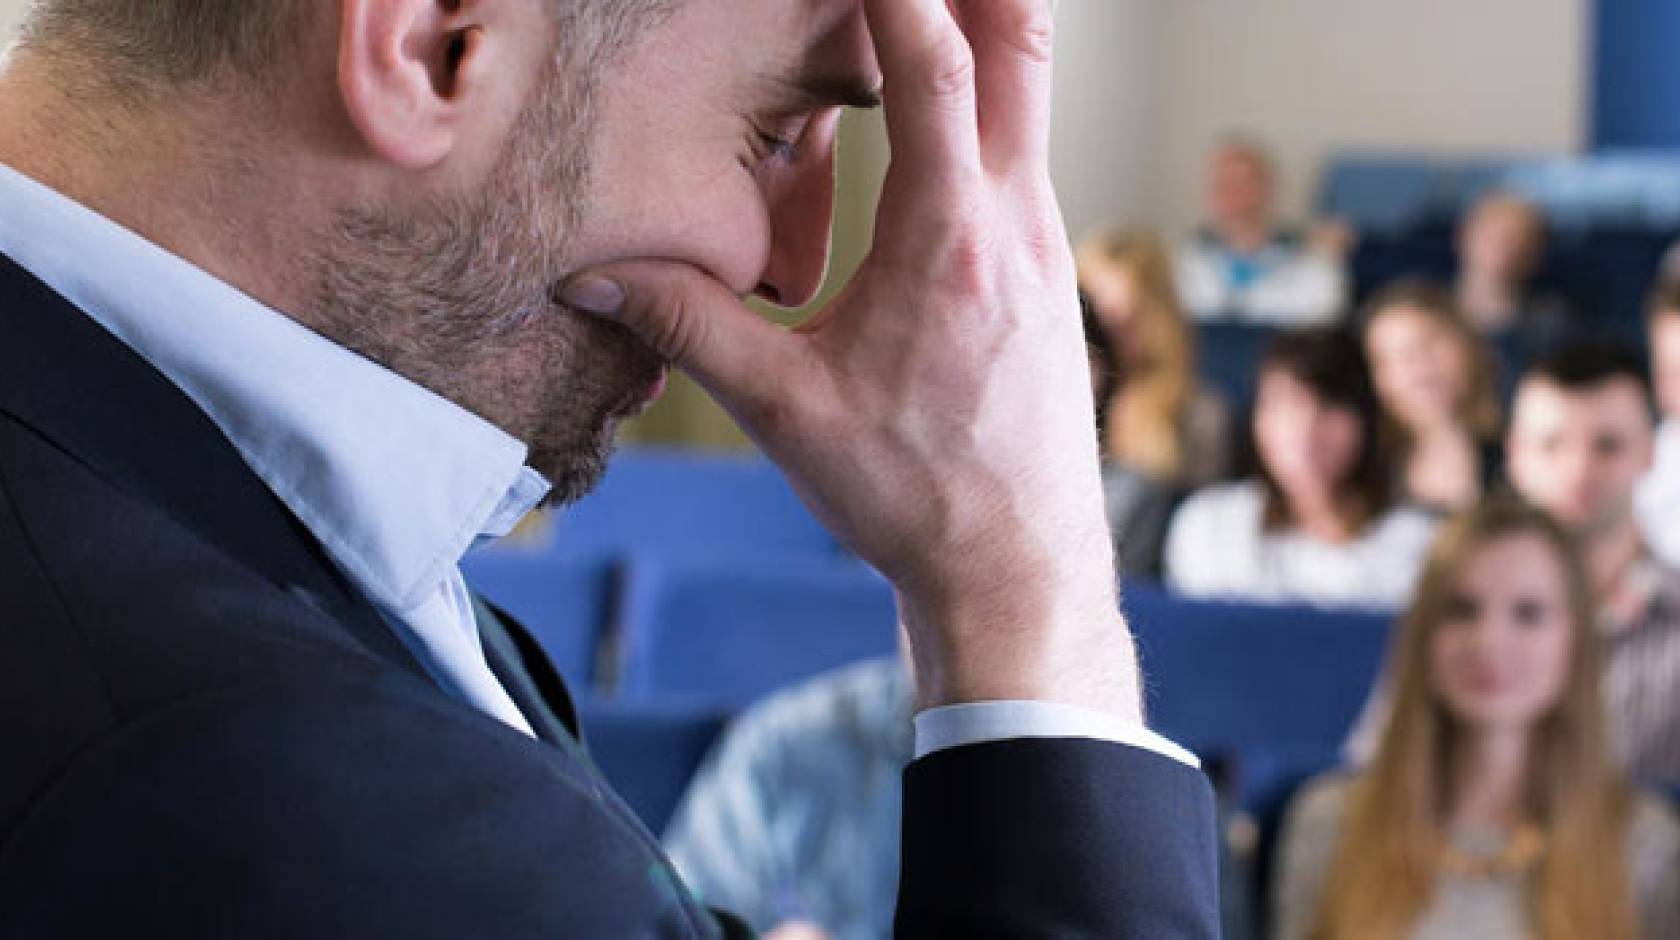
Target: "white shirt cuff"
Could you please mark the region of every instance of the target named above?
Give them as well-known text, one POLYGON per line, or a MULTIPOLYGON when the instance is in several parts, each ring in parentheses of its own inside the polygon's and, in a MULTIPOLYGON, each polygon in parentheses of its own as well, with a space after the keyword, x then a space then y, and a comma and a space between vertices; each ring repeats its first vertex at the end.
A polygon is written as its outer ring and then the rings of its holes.
POLYGON ((981 743, 1028 738, 1087 738, 1140 748, 1177 761, 1192 768, 1200 769, 1200 760, 1184 748, 1141 725, 1101 711, 1063 704, 1039 701, 997 701, 939 707, 923 711, 914 717, 915 755, 917 759, 945 749, 981 743))

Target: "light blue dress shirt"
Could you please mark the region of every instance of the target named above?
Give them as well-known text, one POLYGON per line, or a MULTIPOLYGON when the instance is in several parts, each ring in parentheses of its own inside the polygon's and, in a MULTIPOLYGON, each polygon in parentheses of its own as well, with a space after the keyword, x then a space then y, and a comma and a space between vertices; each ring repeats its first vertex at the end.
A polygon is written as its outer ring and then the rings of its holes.
MULTIPOLYGON (((0 163, 0 251, 93 318, 174 383, 208 415, 262 480, 301 521, 446 691, 529 736, 532 728, 489 668, 458 564, 474 542, 504 535, 548 494, 549 482, 526 465, 526 445, 443 397, 321 336, 115 222, 0 163)), ((928 710, 915 719, 916 755, 982 741, 1029 737, 1091 737, 1146 748, 1195 766, 1195 757, 1136 723, 1100 712, 1038 702, 989 702, 928 710)))
POLYGON ((320 542, 328 555, 377 608, 445 690, 528 735, 531 727, 489 669, 458 562, 478 537, 504 534, 546 495, 549 484, 525 465, 525 445, 457 405, 303 327, 183 259, 4 166, 0 166, 0 250, 93 318, 180 387, 215 423, 256 473, 320 542))

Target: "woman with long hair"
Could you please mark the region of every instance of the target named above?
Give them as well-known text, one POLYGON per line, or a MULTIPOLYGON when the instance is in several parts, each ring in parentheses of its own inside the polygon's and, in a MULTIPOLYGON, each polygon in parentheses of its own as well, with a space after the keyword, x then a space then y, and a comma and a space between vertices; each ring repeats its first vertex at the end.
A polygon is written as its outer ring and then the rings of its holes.
POLYGON ((1373 761, 1355 777, 1331 776, 1310 784, 1291 808, 1281 843, 1280 877, 1274 894, 1277 935, 1282 940, 1372 940, 1475 937, 1618 940, 1680 936, 1680 824, 1661 801, 1635 795, 1607 752, 1599 657, 1587 579, 1566 535, 1540 511, 1500 498, 1449 521, 1434 544, 1411 606, 1396 635, 1387 675, 1395 702, 1373 761))
POLYGON ((1462 317, 1448 292, 1424 281, 1401 281, 1380 291, 1364 308, 1362 342, 1390 431, 1401 496, 1418 506, 1449 512, 1473 506, 1486 489, 1497 465, 1502 419, 1496 379, 1495 354, 1462 317))
POLYGON ((1144 231, 1113 230, 1095 233, 1082 241, 1077 255, 1080 284, 1089 299, 1109 352, 1107 394, 1098 404, 1105 459, 1166 485, 1198 485, 1221 477, 1229 464, 1228 411, 1221 400, 1198 384, 1196 349, 1192 329, 1179 303, 1169 255, 1157 237, 1144 231))
POLYGON ((1396 502, 1375 394, 1356 340, 1339 330, 1314 330, 1282 335, 1264 354, 1259 365, 1252 428, 1259 471, 1249 480, 1204 488, 1193 495, 1176 514, 1168 533, 1165 570, 1169 585, 1189 595, 1397 608, 1406 602, 1433 533, 1434 517, 1396 502))

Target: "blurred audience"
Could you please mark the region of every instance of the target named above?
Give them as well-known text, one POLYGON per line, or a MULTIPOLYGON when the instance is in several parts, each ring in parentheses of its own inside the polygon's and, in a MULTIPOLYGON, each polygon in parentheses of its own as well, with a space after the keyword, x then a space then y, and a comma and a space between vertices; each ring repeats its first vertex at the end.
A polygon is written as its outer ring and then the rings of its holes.
POLYGON ((1651 369, 1660 416, 1653 467, 1639 486, 1636 505, 1643 533, 1652 550, 1669 565, 1680 565, 1680 279, 1665 281, 1655 289, 1647 307, 1647 330, 1651 369))
POLYGON ((1269 152, 1255 140, 1233 135, 1213 150, 1207 168, 1206 221, 1202 229, 1180 247, 1176 260, 1177 280, 1185 303, 1197 320, 1227 320, 1275 325, 1300 326, 1328 323, 1340 316, 1348 300, 1349 287, 1343 261, 1350 239, 1344 226, 1324 225, 1308 235, 1282 227, 1277 217, 1277 185, 1275 165, 1269 152))
POLYGON ((1339 330, 1324 329, 1283 335, 1269 348, 1258 367, 1258 389, 1252 429, 1260 469, 1257 479, 1205 488, 1193 495, 1177 513, 1169 530, 1165 575, 1171 587, 1190 595, 1303 601, 1332 605, 1397 606, 1406 602, 1435 524, 1429 513, 1397 505, 1376 396, 1357 341, 1339 330))
POLYGON ((1362 322, 1363 345, 1390 432, 1401 499, 1422 507, 1449 512, 1474 506, 1490 483, 1499 464, 1501 420, 1493 354, 1460 315, 1448 293, 1423 281, 1402 281, 1381 291, 1366 305, 1362 322))
POLYGON ((1134 574, 1158 574, 1165 529, 1181 490, 1224 477, 1230 462, 1230 417, 1222 398, 1199 383, 1193 332, 1179 305, 1167 253, 1156 236, 1143 232, 1107 231, 1089 236, 1078 249, 1079 281, 1089 302, 1085 334, 1090 348, 1109 517, 1120 570, 1134 574))
POLYGON ((730 726, 684 796, 664 837, 667 851, 686 881, 706 903, 734 911, 769 940, 877 940, 891 936, 897 891, 901 774, 913 753, 912 684, 902 662, 895 658, 867 662, 821 677, 760 703, 730 726))
POLYGON ((1498 499, 1449 522, 1431 552, 1414 601, 1397 635, 1387 681, 1395 700, 1370 766, 1354 777, 1324 777, 1304 789, 1289 812, 1280 845, 1280 875, 1274 889, 1275 936, 1283 940, 1362 940, 1369 937, 1456 938, 1680 937, 1680 825, 1664 802, 1635 795, 1606 752, 1599 661, 1588 580, 1564 532, 1541 512, 1498 499))
POLYGON ((1599 632, 1607 646, 1605 688, 1613 733, 1635 777, 1668 786, 1680 785, 1680 573, 1653 556, 1634 512, 1636 488, 1652 466, 1654 429, 1653 406, 1641 361, 1635 354, 1612 347, 1581 344, 1556 353, 1534 366, 1519 384, 1508 435, 1507 474, 1518 493, 1559 521, 1578 541, 1590 576, 1599 632))
POLYGON ((1468 211, 1458 233, 1459 266, 1455 291, 1457 303, 1471 327, 1497 344, 1513 371, 1520 371, 1525 363, 1550 351, 1568 337, 1573 328, 1571 307, 1560 295, 1541 289, 1535 281, 1546 253, 1548 236, 1545 220, 1539 209, 1521 197, 1505 191, 1495 191, 1482 196, 1468 211))

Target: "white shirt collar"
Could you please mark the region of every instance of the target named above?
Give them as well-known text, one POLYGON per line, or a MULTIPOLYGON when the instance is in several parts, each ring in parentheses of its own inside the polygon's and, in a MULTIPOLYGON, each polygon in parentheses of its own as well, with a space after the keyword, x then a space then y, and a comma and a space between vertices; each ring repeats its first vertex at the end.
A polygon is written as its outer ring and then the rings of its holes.
POLYGON ((0 250, 104 326, 179 386, 221 429, 250 466, 321 542, 329 554, 378 606, 399 616, 424 604, 453 571, 477 537, 503 535, 546 496, 550 484, 524 464, 528 450, 520 441, 459 406, 312 331, 136 234, 0 163, 0 250))

